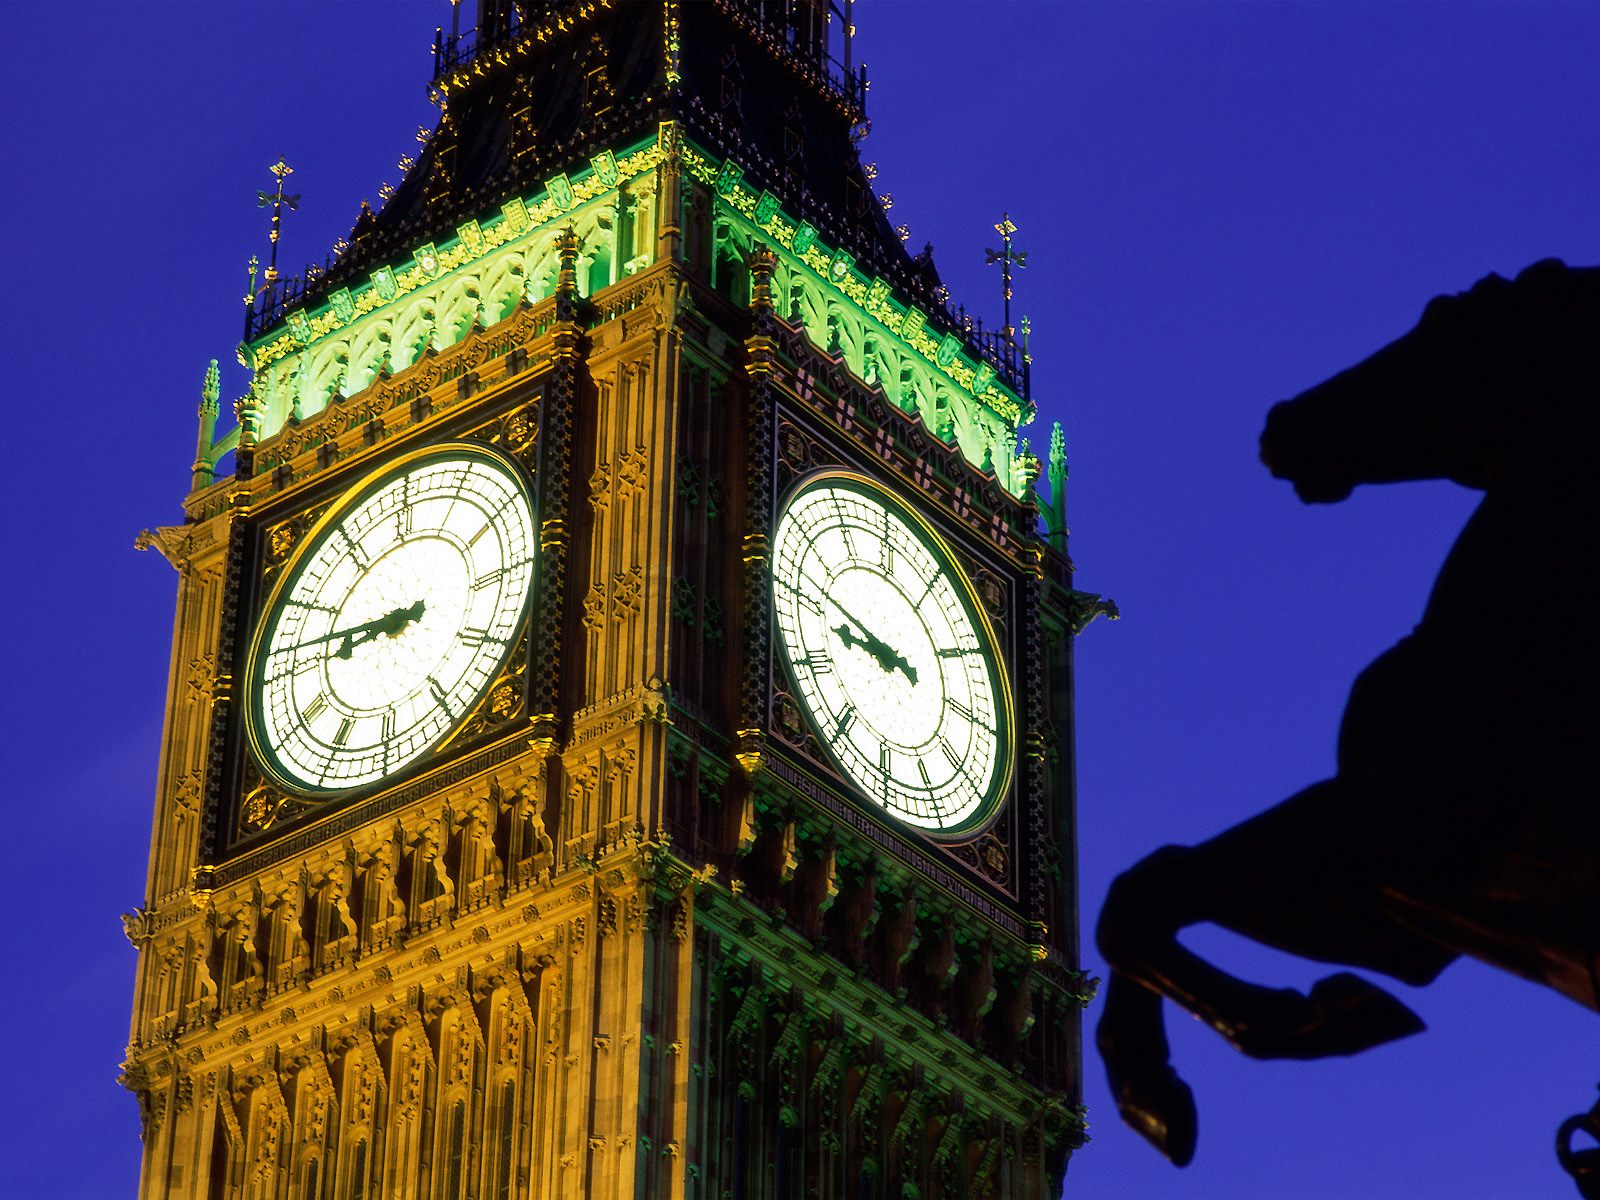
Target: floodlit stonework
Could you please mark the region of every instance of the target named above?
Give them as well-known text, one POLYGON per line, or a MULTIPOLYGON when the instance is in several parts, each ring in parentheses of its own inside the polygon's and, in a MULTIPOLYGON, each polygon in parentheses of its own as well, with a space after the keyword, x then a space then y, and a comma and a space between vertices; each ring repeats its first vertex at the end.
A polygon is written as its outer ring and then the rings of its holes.
MULTIPOLYGON (((1070 587, 1057 444, 1047 501, 1034 490, 1043 465, 1014 445, 1030 407, 1017 361, 941 317, 879 210, 846 217, 779 160, 785 126, 809 122, 808 170, 862 174, 849 136, 862 96, 829 73, 829 47, 775 34, 783 4, 481 4, 478 40, 441 46, 436 86, 445 114, 408 182, 353 240, 331 276, 264 296, 241 354, 254 380, 220 437, 217 376, 208 377, 187 521, 143 535, 179 572, 177 615, 146 901, 125 919, 140 962, 125 1080, 142 1106, 145 1198, 1054 1196, 1080 1132, 1078 1014, 1090 987, 1076 969, 1070 669, 1073 636, 1104 604, 1070 587), (829 471, 864 479, 897 500, 969 613, 1008 710, 967 720, 1007 721, 958 830, 895 820, 841 763, 774 630, 771 538, 790 491, 829 471), (358 655, 415 651, 442 609, 400 599, 358 612, 370 563, 352 549, 348 601, 285 653, 312 684, 268 684, 263 628, 327 537, 365 538, 355 503, 425 448, 482 446, 526 483, 537 531, 531 595, 491 675, 459 709, 444 686, 351 709, 338 672, 358 655), (374 783, 313 786, 264 766, 275 732, 249 737, 251 710, 285 695, 329 762, 362 725, 443 704, 445 735, 374 783), (533 96, 551 62, 563 64, 566 92, 533 96), (506 144, 485 166, 468 161, 491 127, 506 144)), ((841 624, 826 652, 931 688, 893 632, 841 624)), ((427 535, 401 507, 391 541, 427 535)))

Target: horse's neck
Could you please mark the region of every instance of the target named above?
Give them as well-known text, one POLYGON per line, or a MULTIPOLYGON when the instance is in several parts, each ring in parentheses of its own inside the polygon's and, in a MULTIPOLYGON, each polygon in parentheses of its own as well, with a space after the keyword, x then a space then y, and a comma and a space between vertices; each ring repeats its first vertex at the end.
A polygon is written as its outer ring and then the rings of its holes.
POLYGON ((1438 575, 1417 633, 1430 640, 1469 641, 1478 646, 1557 646, 1566 638, 1576 652, 1580 638, 1592 649, 1595 601, 1588 577, 1594 572, 1590 552, 1596 526, 1595 501, 1549 481, 1541 485, 1494 488, 1480 503, 1450 551, 1438 575))

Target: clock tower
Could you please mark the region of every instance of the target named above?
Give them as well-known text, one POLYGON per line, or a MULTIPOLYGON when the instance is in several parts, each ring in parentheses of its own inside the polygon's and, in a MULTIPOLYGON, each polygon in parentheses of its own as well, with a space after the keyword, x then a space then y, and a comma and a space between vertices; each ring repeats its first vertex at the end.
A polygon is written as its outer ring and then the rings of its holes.
POLYGON ((856 154, 867 89, 838 0, 479 0, 475 30, 438 35, 431 89, 441 116, 406 178, 377 212, 365 208, 329 267, 257 292, 238 353, 251 382, 222 423, 217 371, 208 373, 184 521, 140 536, 179 570, 177 617, 146 897, 125 922, 140 955, 125 1081, 141 1104, 144 1197, 498 1200, 520 1197, 1055 1197, 1081 1130, 1078 1015, 1090 986, 1077 969, 1071 664, 1073 636, 1105 604, 1070 585, 1059 429, 1045 467, 1015 441, 1031 414, 1026 359, 1008 329, 989 334, 950 311, 930 257, 905 252, 856 154))

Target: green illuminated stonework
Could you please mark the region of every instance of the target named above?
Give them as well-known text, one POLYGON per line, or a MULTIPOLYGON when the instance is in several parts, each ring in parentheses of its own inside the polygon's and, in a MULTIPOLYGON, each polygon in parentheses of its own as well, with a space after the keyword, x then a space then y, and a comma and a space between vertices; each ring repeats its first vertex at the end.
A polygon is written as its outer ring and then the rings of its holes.
MULTIPOLYGON (((238 349, 239 362, 253 372, 248 396, 240 402, 241 424, 251 424, 254 442, 266 441, 290 423, 315 417, 335 399, 357 395, 383 374, 393 374, 509 316, 522 302, 535 303, 553 294, 559 263, 557 238, 568 227, 579 235, 579 293, 593 297, 654 262, 654 196, 662 161, 673 155, 684 176, 713 188, 714 282, 744 287, 747 257, 763 245, 778 254, 772 282, 777 311, 822 350, 841 358, 853 374, 885 395, 1017 496, 1025 485, 1015 452, 1016 433, 1032 416, 1031 408, 952 335, 935 336, 923 312, 898 298, 886 280, 861 276, 848 252, 825 245, 811 226, 789 214, 773 194, 748 187, 739 163, 712 158, 668 123, 650 140, 595 156, 588 169, 554 176, 540 194, 505 202, 498 211, 461 224, 454 239, 417 247, 410 259, 375 269, 366 285, 338 290, 316 309, 291 311, 277 328, 238 349)), ((211 466, 239 443, 237 427, 214 440, 200 457, 211 466)))

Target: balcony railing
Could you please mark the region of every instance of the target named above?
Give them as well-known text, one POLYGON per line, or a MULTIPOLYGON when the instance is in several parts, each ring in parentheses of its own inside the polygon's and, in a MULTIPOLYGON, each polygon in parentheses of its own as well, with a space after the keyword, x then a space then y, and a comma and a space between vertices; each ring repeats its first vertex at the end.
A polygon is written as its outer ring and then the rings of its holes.
POLYGON ((981 359, 993 367, 1000 382, 1026 402, 1031 402, 1030 385, 1030 357, 1023 342, 1018 340, 1015 331, 986 328, 983 322, 967 313, 964 307, 953 308, 946 306, 940 315, 948 322, 950 331, 964 337, 969 347, 976 351, 981 359))
MULTIPOLYGON (((844 103, 864 117, 867 82, 865 69, 852 61, 851 0, 841 4, 836 0, 717 0, 725 8, 783 46, 807 67, 818 74, 844 103)), ((504 3, 494 6, 489 27, 465 32, 437 30, 434 45, 434 83, 442 81, 486 51, 517 39, 574 4, 574 0, 525 0, 519 4, 504 3)))

